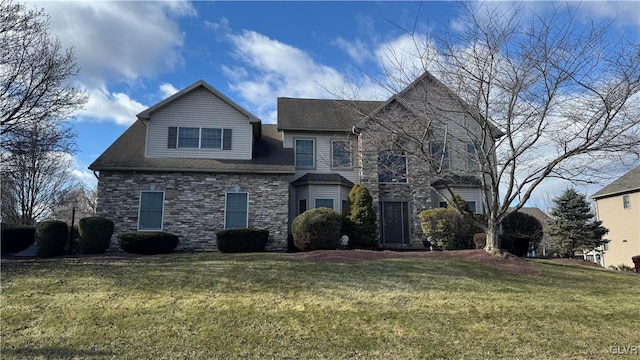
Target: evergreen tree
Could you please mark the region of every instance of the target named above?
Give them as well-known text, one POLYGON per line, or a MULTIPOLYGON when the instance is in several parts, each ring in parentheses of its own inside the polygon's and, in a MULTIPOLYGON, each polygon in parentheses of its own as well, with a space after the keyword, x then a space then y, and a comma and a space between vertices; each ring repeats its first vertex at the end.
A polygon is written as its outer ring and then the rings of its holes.
POLYGON ((591 208, 584 195, 580 194, 575 189, 571 188, 564 191, 563 194, 554 200, 555 206, 551 212, 553 220, 550 221, 550 240, 548 246, 549 249, 562 257, 567 256, 573 256, 576 250, 589 251, 609 241, 602 238, 607 234, 609 230, 601 225, 601 221, 596 220, 591 208))
POLYGON ((376 235, 376 216, 373 207, 373 200, 368 190, 364 185, 356 184, 351 190, 349 194, 349 198, 347 202, 348 212, 348 216, 343 208, 343 212, 345 220, 343 228, 349 237, 349 242, 351 247, 371 247, 376 246, 377 242, 376 235))

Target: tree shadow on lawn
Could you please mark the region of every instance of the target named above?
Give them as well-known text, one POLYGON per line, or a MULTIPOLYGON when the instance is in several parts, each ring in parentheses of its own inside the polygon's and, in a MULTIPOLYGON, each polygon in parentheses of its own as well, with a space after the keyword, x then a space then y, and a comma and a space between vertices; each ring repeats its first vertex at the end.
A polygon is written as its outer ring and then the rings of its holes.
POLYGON ((79 358, 86 359, 101 359, 113 357, 117 354, 110 351, 88 349, 84 350, 80 350, 62 346, 61 347, 51 346, 53 347, 31 348, 9 348, 3 347, 1 351, 4 359, 5 356, 10 356, 18 358, 25 358, 30 359, 34 358, 57 359, 75 359, 79 358))

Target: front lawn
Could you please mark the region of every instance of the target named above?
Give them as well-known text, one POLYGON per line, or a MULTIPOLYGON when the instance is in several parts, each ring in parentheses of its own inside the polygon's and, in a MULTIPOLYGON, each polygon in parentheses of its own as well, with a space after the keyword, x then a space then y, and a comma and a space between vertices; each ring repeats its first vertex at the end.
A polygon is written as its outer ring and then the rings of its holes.
POLYGON ((235 254, 201 253, 142 257, 115 260, 93 259, 61 259, 18 261, 1 261, 1 359, 21 358, 30 359, 201 359, 224 358, 428 359, 432 358, 473 359, 584 359, 621 358, 611 353, 640 345, 640 276, 538 260, 542 273, 536 276, 514 275, 477 263, 451 259, 390 259, 349 264, 297 260, 290 254, 235 254))

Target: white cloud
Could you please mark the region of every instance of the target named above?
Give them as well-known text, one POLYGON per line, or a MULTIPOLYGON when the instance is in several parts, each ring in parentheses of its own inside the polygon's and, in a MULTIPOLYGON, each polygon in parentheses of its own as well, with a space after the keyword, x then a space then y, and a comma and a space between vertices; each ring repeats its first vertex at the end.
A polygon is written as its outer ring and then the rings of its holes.
POLYGON ((103 121, 112 121, 119 125, 129 125, 135 122, 137 114, 148 107, 130 98, 127 94, 121 93, 111 93, 105 88, 89 90, 89 100, 84 109, 79 111, 76 115, 82 119, 91 119, 103 121))
POLYGON ((172 70, 183 62, 180 51, 184 43, 184 36, 177 21, 178 17, 193 15, 195 12, 189 3, 184 1, 164 2, 114 2, 92 1, 71 1, 67 2, 47 2, 39 3, 51 17, 51 32, 58 36, 64 47, 73 47, 81 69, 80 78, 87 88, 96 88, 113 81, 123 81, 134 82, 140 77, 154 76, 159 73, 172 70))
MULTIPOLYGON (((346 78, 342 73, 335 69, 317 62, 312 56, 303 50, 270 38, 254 31, 245 30, 235 33, 229 28, 227 23, 220 24, 209 24, 210 28, 224 32, 224 39, 232 44, 232 55, 235 60, 235 66, 221 66, 222 72, 231 80, 228 87, 257 110, 257 115, 267 122, 275 122, 276 118, 275 113, 277 97, 326 98, 335 98, 337 94, 344 94, 346 89, 353 88, 355 83, 346 78)), ((380 90, 372 82, 365 80, 360 75, 360 95, 371 97, 380 90)))
POLYGON ((179 90, 175 88, 172 84, 168 83, 164 83, 160 85, 160 92, 163 98, 167 98, 174 94, 178 92, 179 90))
POLYGON ((349 57, 357 64, 360 65, 369 60, 373 58, 373 55, 367 46, 362 40, 358 39, 352 42, 349 41, 341 37, 339 37, 333 41, 333 45, 346 52, 349 57))

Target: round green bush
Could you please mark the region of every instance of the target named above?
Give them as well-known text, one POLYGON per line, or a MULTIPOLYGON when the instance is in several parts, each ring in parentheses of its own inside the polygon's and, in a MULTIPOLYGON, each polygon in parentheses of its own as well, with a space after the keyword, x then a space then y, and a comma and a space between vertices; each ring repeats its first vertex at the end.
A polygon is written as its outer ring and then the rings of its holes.
POLYGON ((126 233, 119 236, 119 247, 126 252, 146 255, 161 254, 165 254, 173 252, 178 245, 179 239, 177 235, 166 232, 136 232, 132 233, 126 233))
POLYGON ((343 210, 343 232, 349 236, 349 246, 353 248, 365 248, 377 246, 378 240, 376 236, 376 215, 373 206, 372 198, 369 191, 364 185, 355 184, 348 195, 348 199, 343 210))
POLYGON ((37 224, 35 230, 36 251, 38 257, 50 257, 64 255, 68 239, 68 227, 65 222, 56 220, 47 220, 49 221, 44 221, 37 224))
POLYGON ((295 218, 292 225, 292 229, 295 246, 302 251, 308 251, 324 249, 336 249, 340 242, 342 223, 342 215, 333 210, 326 208, 317 208, 306 211, 295 218))
POLYGON ((78 225, 78 247, 77 249, 80 254, 103 254, 109 247, 114 228, 114 222, 104 217, 86 217, 79 220, 78 225))
POLYGON ((20 252, 30 247, 35 241, 35 226, 21 225, 6 224, 2 223, 1 227, 0 246, 2 254, 11 254, 20 252))

